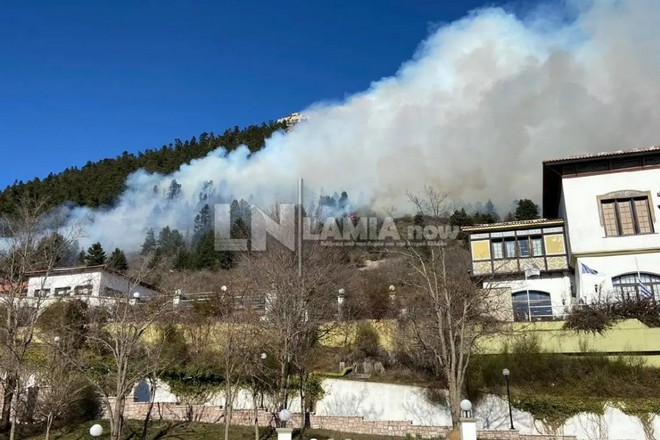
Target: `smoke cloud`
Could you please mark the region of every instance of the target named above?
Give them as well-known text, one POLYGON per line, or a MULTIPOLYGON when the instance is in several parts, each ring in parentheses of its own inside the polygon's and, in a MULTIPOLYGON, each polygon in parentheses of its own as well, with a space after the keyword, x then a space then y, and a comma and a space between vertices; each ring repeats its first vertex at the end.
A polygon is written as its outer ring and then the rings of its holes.
POLYGON ((586 153, 652 145, 660 139, 660 2, 650 0, 574 2, 567 5, 545 5, 522 16, 497 8, 479 9, 460 20, 437 28, 393 76, 373 82, 369 89, 337 103, 317 103, 303 111, 309 118, 288 132, 275 134, 261 151, 250 156, 246 147, 227 154, 222 148, 181 167, 177 172, 167 176, 138 171, 129 177, 126 190, 113 210, 94 212, 76 208, 74 217, 89 216, 88 239, 129 250, 139 248, 147 228, 168 226, 188 230, 199 207, 200 193, 212 201, 247 198, 264 208, 281 201, 294 201, 297 178, 303 177, 311 195, 346 190, 354 204, 367 203, 375 209, 397 207, 401 213, 410 209, 403 194, 431 185, 447 192, 453 201, 492 201, 506 210, 513 198, 541 199, 541 160, 586 153), (165 195, 173 178, 181 185, 181 195, 169 201, 165 195))

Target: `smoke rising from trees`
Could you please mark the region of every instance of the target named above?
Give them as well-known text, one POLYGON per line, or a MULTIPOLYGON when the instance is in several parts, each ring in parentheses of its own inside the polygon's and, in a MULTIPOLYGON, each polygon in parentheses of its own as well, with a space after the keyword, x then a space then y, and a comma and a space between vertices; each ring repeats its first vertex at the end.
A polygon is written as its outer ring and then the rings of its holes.
POLYGON ((404 193, 430 185, 444 190, 453 201, 493 200, 496 206, 507 206, 514 197, 541 200, 541 160, 660 143, 660 27, 660 3, 649 0, 622 1, 576 1, 564 6, 546 4, 520 17, 499 8, 479 9, 461 20, 436 28, 394 75, 374 82, 367 90, 338 102, 314 104, 302 112, 309 117, 289 131, 272 135, 264 149, 251 155, 246 147, 228 154, 221 149, 181 167, 170 176, 137 172, 127 180, 127 189, 113 209, 99 212, 77 209, 74 216, 90 216, 89 242, 101 239, 111 248, 136 249, 148 229, 169 226, 189 231, 203 199, 205 203, 244 198, 265 208, 276 202, 295 201, 296 179, 304 177, 311 196, 345 189, 354 205, 368 204, 375 209, 396 207, 402 212, 410 209, 404 193))

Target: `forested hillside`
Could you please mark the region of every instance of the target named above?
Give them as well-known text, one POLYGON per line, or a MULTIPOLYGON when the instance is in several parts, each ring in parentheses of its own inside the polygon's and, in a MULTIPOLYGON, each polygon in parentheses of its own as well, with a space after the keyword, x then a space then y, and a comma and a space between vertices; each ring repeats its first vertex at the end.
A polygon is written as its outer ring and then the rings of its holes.
MULTIPOLYGON (((271 136, 277 130, 286 128, 286 122, 271 122, 258 125, 252 125, 242 129, 236 126, 217 136, 212 133, 203 133, 186 141, 178 139, 168 145, 164 145, 159 149, 151 149, 135 154, 125 152, 119 156, 95 162, 89 162, 81 168, 71 167, 59 173, 52 173, 42 180, 38 178, 25 182, 17 182, 0 192, 0 212, 9 213, 14 211, 19 201, 26 196, 37 196, 46 199, 49 206, 56 206, 65 202, 70 202, 76 205, 93 207, 111 206, 124 189, 125 181, 129 174, 141 168, 150 172, 171 173, 190 160, 204 156, 214 149, 224 147, 231 151, 244 143, 253 152, 263 148, 265 139, 271 136)), ((90 149, 94 141, 90 139, 90 149)))

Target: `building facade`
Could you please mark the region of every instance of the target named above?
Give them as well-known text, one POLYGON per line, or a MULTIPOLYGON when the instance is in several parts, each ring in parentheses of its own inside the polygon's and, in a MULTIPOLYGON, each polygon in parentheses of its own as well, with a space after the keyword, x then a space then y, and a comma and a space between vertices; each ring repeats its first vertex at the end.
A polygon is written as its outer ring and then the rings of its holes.
POLYGON ((641 149, 591 155, 543 162, 544 184, 544 216, 556 216, 565 220, 569 247, 570 265, 574 271, 579 302, 612 301, 627 297, 654 297, 660 300, 660 249, 658 195, 660 188, 660 146, 641 149))
POLYGON ((506 222, 468 227, 462 229, 468 234, 472 259, 472 274, 483 279, 485 289, 504 289, 511 296, 513 317, 517 320, 549 319, 565 314, 571 302, 573 289, 571 271, 569 267, 563 220, 538 219, 537 220, 506 222))
POLYGON ((517 222, 505 222, 463 228, 469 237, 474 276, 484 277, 484 287, 500 286, 511 289, 515 319, 554 319, 563 317, 572 305, 642 297, 660 299, 660 169, 660 146, 641 149, 580 156, 543 162, 543 212, 545 219, 517 222))
POLYGON ((61 298, 74 297, 87 300, 94 305, 100 304, 104 299, 112 299, 120 297, 131 299, 136 292, 142 298, 146 299, 158 293, 156 288, 146 283, 135 280, 104 266, 93 266, 89 267, 58 268, 45 272, 38 272, 31 275, 28 280, 27 297, 41 297, 47 300, 61 298))

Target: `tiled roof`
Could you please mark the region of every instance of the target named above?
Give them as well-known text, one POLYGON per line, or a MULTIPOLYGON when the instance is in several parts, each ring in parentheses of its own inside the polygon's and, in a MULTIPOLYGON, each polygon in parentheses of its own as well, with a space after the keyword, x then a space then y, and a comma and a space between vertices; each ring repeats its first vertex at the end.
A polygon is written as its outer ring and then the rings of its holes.
POLYGON ((567 158, 556 159, 546 160, 542 162, 545 164, 550 164, 569 161, 578 160, 600 158, 606 158, 616 156, 620 156, 631 155, 649 152, 653 152, 660 151, 660 146, 653 146, 649 147, 645 147, 622 150, 613 151, 607 152, 603 152, 571 156, 567 158))
POLYGON ((551 219, 541 218, 543 219, 524 220, 493 223, 489 224, 484 224, 462 227, 462 231, 467 232, 474 232, 487 230, 508 229, 516 229, 521 227, 538 226, 549 226, 564 225, 564 219, 551 219))

